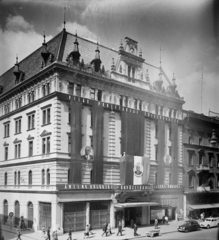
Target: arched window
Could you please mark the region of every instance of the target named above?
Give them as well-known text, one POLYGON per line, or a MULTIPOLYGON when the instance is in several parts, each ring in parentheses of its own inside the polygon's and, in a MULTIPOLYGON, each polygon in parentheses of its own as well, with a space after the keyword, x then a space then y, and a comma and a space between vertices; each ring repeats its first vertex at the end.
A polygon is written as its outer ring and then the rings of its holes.
POLYGON ((50 169, 47 169, 47 185, 51 184, 50 183, 50 169))
POLYGON ((31 185, 32 185, 32 171, 30 169, 28 176, 28 184, 31 185))
POLYGON ((15 170, 14 175, 14 185, 18 184, 17 183, 17 172, 15 170))
POLYGON ((7 185, 7 172, 5 172, 4 177, 4 185, 7 185))
POLYGON ((7 223, 8 215, 8 201, 6 200, 5 199, 3 203, 4 211, 3 209, 4 218, 3 219, 4 223, 7 223))
POLYGON ((18 185, 20 185, 20 171, 18 171, 18 185))
POLYGON ((33 206, 32 202, 29 202, 28 205, 28 221, 27 226, 28 228, 32 228, 33 226, 33 206))
POLYGON ((15 204, 15 214, 14 223, 17 227, 18 226, 20 218, 20 205, 19 201, 16 201, 15 204))
POLYGON ((42 169, 42 185, 46 184, 45 183, 45 171, 46 170, 42 169))

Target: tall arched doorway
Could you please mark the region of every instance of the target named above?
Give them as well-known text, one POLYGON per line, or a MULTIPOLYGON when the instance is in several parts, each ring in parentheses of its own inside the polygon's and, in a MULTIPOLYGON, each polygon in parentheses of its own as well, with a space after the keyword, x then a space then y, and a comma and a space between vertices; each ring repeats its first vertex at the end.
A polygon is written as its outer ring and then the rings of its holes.
POLYGON ((3 209, 4 215, 3 219, 4 223, 7 223, 8 215, 8 201, 6 200, 5 199, 3 203, 4 211, 3 209))
POLYGON ((19 201, 16 201, 15 204, 15 214, 14 225, 18 226, 19 225, 20 215, 20 205, 19 201))
POLYGON ((28 228, 32 228, 33 224, 33 206, 32 202, 29 202, 28 205, 28 221, 27 226, 28 228))

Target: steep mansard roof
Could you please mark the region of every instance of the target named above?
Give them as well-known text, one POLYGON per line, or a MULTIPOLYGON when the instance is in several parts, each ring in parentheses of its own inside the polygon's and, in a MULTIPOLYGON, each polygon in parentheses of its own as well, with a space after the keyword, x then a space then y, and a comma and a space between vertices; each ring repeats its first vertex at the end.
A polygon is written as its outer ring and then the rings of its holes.
MULTIPOLYGON (((54 61, 58 60, 66 63, 66 58, 68 54, 72 52, 74 47, 75 35, 69 33, 64 31, 63 31, 47 42, 47 50, 54 55, 54 61)), ((42 58, 41 54, 42 46, 39 48, 24 59, 19 62, 19 69, 26 74, 25 75, 24 81, 28 79, 36 74, 42 70, 41 68, 42 58)), ((79 50, 81 56, 80 60, 83 59, 85 64, 89 63, 94 59, 95 55, 95 51, 97 47, 97 44, 88 40, 82 38, 78 36, 79 50)), ((116 59, 118 56, 118 52, 114 50, 108 48, 101 45, 99 45, 100 55, 102 63, 107 71, 111 69, 112 58, 116 59)), ((6 72, 0 76, 0 84, 4 89, 4 93, 12 89, 15 85, 15 77, 13 73, 14 69, 14 66, 6 72)))

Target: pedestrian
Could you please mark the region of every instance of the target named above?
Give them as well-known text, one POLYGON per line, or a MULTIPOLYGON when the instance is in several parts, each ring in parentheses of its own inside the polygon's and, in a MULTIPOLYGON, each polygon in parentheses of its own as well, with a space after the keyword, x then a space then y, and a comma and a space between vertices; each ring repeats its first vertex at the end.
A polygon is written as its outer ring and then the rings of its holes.
POLYGON ((57 231, 55 231, 55 235, 54 238, 55 236, 54 240, 58 240, 58 235, 57 231))
POLYGON ((20 231, 21 230, 17 229, 17 239, 15 240, 21 240, 21 237, 20 239, 21 235, 20 231))
POLYGON ((91 226, 88 222, 89 230, 89 234, 93 235, 94 233, 90 230, 92 230, 91 227, 91 226))
POLYGON ((45 238, 46 231, 44 225, 42 228, 42 237, 45 238))
POLYGON ((50 231, 50 227, 48 227, 47 234, 47 238, 45 239, 50 240, 51 240, 50 231))
POLYGON ((138 227, 137 229, 137 226, 135 222, 133 226, 134 230, 134 236, 138 236, 137 231, 138 227))
POLYGON ((134 221, 135 220, 131 219, 131 227, 133 230, 134 226, 134 221))
POLYGON ((122 223, 120 219, 118 225, 118 230, 117 237, 120 232, 121 237, 122 235, 122 223))
POLYGON ((169 217, 165 216, 165 222, 168 226, 168 218, 169 217))
POLYGON ((53 231, 52 234, 52 240, 55 240, 55 231, 53 231))
POLYGON ((103 231, 102 235, 103 237, 105 233, 106 237, 107 237, 107 230, 108 224, 106 223, 103 227, 103 231))
POLYGON ((84 238, 89 237, 89 225, 87 223, 84 234, 84 238))
POLYGON ((158 220, 159 219, 155 218, 155 229, 158 229, 158 220))
POLYGON ((67 240, 72 240, 72 235, 71 226, 68 234, 69 236, 67 240))
POLYGON ((111 226, 110 223, 108 223, 107 228, 107 232, 110 234, 112 234, 111 230, 111 226))
POLYGON ((163 216, 162 221, 163 224, 165 224, 165 216, 163 216))

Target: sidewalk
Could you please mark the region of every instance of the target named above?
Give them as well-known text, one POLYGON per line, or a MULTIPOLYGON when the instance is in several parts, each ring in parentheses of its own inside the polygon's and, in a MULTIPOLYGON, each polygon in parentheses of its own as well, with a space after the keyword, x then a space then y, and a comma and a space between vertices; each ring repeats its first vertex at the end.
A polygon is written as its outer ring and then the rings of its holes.
MULTIPOLYGON (((135 237, 134 238, 133 229, 126 227, 123 230, 123 236, 116 236, 118 228, 112 229, 112 235, 108 236, 107 235, 107 239, 112 240, 117 239, 121 240, 122 239, 134 239, 144 237, 146 237, 146 232, 150 231, 150 230, 154 229, 154 225, 150 225, 150 226, 139 227, 137 233, 140 235, 135 237)), ((173 232, 177 232, 177 229, 179 225, 183 224, 184 220, 180 220, 182 221, 170 221, 168 225, 159 225, 160 232, 163 236, 163 234, 167 234, 173 232)), ((42 232, 38 231, 39 232, 23 231, 21 233, 21 239, 24 240, 41 240, 45 239, 42 236, 42 232)), ((101 229, 97 229, 99 230, 95 230, 91 231, 95 234, 91 235, 90 235, 89 239, 98 239, 96 240, 102 239, 106 239, 106 236, 102 237, 102 233, 103 233, 101 229)), ((6 232, 14 233, 14 238, 10 239, 12 240, 16 240, 16 228, 13 228, 11 231, 9 226, 4 225, 2 226, 3 234, 4 236, 6 232)), ((75 240, 79 240, 83 239, 84 235, 84 231, 79 231, 81 232, 72 232, 72 239, 75 240)), ((67 240, 68 238, 68 233, 66 233, 58 236, 58 240, 67 240)), ((5 240, 9 240, 6 238, 5 236, 5 240)))

